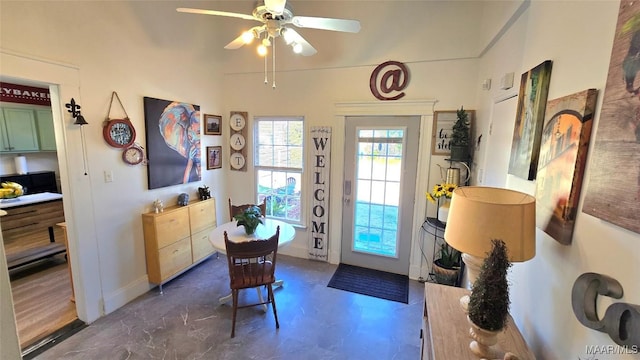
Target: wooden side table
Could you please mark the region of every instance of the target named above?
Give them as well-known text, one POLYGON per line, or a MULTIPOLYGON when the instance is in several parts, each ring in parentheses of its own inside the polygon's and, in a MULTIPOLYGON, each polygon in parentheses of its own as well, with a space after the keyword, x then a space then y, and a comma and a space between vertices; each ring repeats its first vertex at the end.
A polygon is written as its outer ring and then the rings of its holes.
MULTIPOLYGON (((422 359, 441 360, 455 359, 460 360, 479 360, 469 349, 470 342, 469 331, 470 325, 459 303, 460 297, 469 294, 469 290, 460 288, 430 283, 425 283, 425 297, 422 330, 422 359)), ((505 330, 498 335, 498 343, 493 347, 499 351, 514 353, 521 360, 536 358, 527 346, 525 341, 510 315, 505 330)))

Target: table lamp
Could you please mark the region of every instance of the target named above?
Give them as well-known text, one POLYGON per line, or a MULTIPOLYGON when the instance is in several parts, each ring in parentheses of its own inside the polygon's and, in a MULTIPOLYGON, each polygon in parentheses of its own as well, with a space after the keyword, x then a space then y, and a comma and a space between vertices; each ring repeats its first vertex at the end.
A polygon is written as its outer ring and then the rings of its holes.
MULTIPOLYGON (((501 239, 506 245, 510 262, 523 262, 535 257, 535 198, 527 194, 511 190, 500 188, 473 186, 455 188, 452 196, 444 238, 448 244, 462 253, 462 259, 466 265, 469 283, 473 285, 486 255, 491 249, 493 239, 501 239)), ((467 298, 461 300, 462 306, 466 309, 467 298)))

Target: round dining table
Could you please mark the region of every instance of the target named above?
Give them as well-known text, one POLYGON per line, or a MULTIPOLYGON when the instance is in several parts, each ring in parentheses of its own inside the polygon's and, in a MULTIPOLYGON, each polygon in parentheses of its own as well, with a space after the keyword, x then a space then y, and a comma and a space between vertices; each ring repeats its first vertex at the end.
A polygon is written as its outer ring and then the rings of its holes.
POLYGON ((280 220, 265 218, 263 224, 259 224, 253 235, 247 235, 243 226, 237 226, 237 221, 234 220, 223 224, 215 228, 210 234, 209 239, 216 250, 226 255, 226 250, 224 238, 224 232, 226 231, 230 241, 235 242, 242 242, 260 239, 268 239, 276 233, 277 226, 280 226, 279 247, 287 246, 295 237, 295 230, 292 225, 280 220))
MULTIPOLYGON (((283 221, 274 219, 267 218, 263 220, 263 224, 259 224, 253 235, 247 235, 243 226, 237 226, 237 221, 234 220, 223 224, 211 231, 209 239, 215 249, 222 254, 226 254, 226 249, 224 237, 225 230, 230 241, 235 242, 243 242, 261 239, 267 239, 274 235, 278 226, 280 226, 280 232, 278 244, 278 248, 288 245, 295 238, 295 230, 292 225, 283 221)), ((229 302, 232 298, 231 294, 219 298, 219 303, 222 304, 229 302)), ((283 280, 278 280, 272 285, 276 288, 283 285, 283 280)), ((260 288, 256 288, 261 299, 262 297, 260 288)))

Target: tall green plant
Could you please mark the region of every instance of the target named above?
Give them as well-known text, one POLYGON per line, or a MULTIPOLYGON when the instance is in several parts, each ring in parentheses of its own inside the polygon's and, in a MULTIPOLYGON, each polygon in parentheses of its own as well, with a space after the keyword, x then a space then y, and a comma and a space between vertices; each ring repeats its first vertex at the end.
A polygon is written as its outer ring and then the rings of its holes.
POLYGON ((470 319, 474 324, 483 329, 493 331, 502 329, 506 323, 510 304, 508 289, 507 275, 507 271, 511 264, 508 258, 506 245, 503 241, 494 239, 492 242, 492 248, 487 257, 484 261, 477 279, 473 286, 468 306, 468 314, 470 319))
POLYGON ((470 122, 467 113, 462 106, 457 112, 457 120, 454 124, 452 131, 452 139, 449 145, 456 146, 464 146, 468 147, 470 143, 470 122))

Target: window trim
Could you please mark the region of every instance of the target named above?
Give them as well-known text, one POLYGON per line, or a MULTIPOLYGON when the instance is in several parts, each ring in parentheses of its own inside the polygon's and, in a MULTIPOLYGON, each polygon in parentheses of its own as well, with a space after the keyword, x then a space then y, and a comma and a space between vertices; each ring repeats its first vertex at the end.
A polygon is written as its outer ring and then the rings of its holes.
POLYGON ((254 189, 256 202, 259 196, 258 190, 259 182, 258 175, 260 171, 283 172, 291 172, 300 174, 300 220, 296 220, 280 218, 274 218, 291 224, 295 227, 306 228, 307 212, 304 207, 308 201, 306 195, 307 191, 306 180, 306 168, 305 168, 307 153, 307 146, 306 141, 307 135, 307 125, 304 116, 298 115, 282 115, 280 116, 254 116, 253 123, 253 142, 254 140, 253 155, 254 189), (283 167, 258 165, 259 159, 259 125, 263 121, 302 121, 302 144, 301 167, 283 167))

